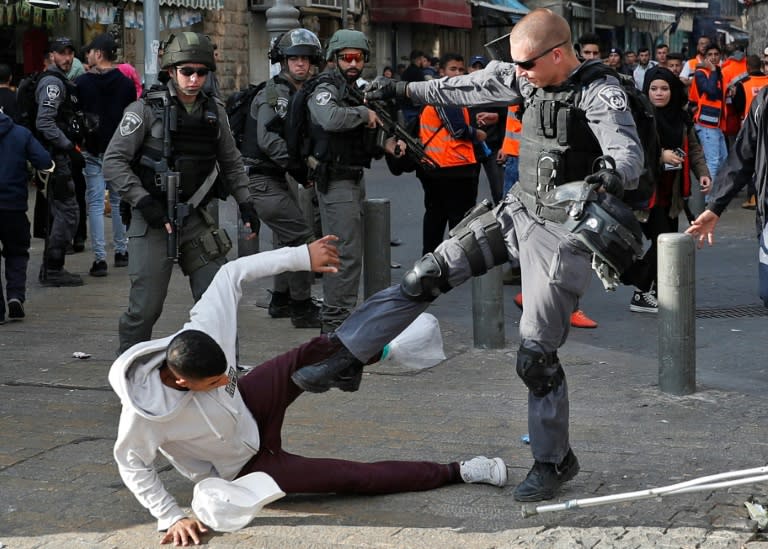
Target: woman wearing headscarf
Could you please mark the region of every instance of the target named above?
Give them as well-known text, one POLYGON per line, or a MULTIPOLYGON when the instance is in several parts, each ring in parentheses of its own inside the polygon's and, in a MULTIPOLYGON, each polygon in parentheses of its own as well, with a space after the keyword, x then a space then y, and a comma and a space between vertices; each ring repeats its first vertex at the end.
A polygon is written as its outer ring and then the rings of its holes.
POLYGON ((687 98, 683 84, 672 72, 665 68, 658 67, 650 71, 645 79, 643 90, 655 108, 656 122, 661 148, 661 177, 649 202, 649 218, 642 226, 644 233, 652 244, 634 267, 636 276, 633 281, 637 287, 633 295, 630 307, 630 311, 655 313, 659 310, 656 294, 657 270, 657 236, 663 233, 678 231, 678 218, 691 191, 690 171, 698 178, 702 193, 709 193, 712 184, 710 175, 691 119, 685 108, 687 98))

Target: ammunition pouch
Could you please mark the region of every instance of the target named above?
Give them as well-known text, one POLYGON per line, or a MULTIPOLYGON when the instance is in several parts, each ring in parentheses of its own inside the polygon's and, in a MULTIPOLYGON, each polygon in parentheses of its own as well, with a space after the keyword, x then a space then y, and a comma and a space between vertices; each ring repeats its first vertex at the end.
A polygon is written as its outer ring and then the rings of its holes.
POLYGON ((232 249, 232 241, 225 230, 210 224, 199 236, 182 244, 179 251, 179 264, 184 274, 188 276, 195 271, 213 261, 226 255, 232 249))

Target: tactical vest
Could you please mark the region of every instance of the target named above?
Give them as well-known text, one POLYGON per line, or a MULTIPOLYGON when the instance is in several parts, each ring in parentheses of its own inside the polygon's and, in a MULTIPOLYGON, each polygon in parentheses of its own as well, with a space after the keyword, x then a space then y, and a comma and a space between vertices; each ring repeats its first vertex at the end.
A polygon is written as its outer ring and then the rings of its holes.
MULTIPOLYGON (((166 159, 170 170, 180 172, 181 187, 179 193, 179 202, 188 201, 215 167, 219 136, 218 110, 214 97, 206 97, 199 112, 189 113, 174 97, 169 97, 168 106, 164 107, 162 93, 168 94, 167 88, 163 87, 147 94, 145 100, 152 110, 153 116, 152 127, 159 123, 162 128, 166 107, 168 110, 171 148, 170 157, 166 159)), ((146 136, 140 155, 155 161, 163 159, 164 144, 163 134, 155 138, 150 131, 146 136)), ((144 187, 154 197, 164 199, 164 194, 156 183, 154 170, 143 166, 134 166, 135 171, 141 180, 144 187)), ((201 203, 203 205, 215 195, 216 184, 201 203)))
MULTIPOLYGON (((241 150, 243 156, 250 163, 267 171, 286 172, 280 166, 273 162, 269 156, 259 147, 257 131, 258 121, 253 117, 249 105, 249 110, 245 125, 243 144, 241 150)), ((286 115, 285 106, 287 106, 287 100, 295 91, 293 86, 279 75, 267 81, 262 92, 264 96, 264 102, 268 104, 275 110, 276 116, 269 129, 280 133, 282 129, 282 123, 286 115), (287 86, 289 93, 282 109, 278 109, 279 99, 281 95, 278 85, 287 86)), ((252 101, 257 102, 259 94, 252 101)))
POLYGON ((572 78, 561 86, 534 89, 527 99, 522 121, 523 130, 520 136, 520 147, 519 182, 520 190, 534 196, 567 182, 582 180, 588 175, 594 172, 593 163, 602 153, 601 147, 588 125, 585 112, 575 106, 575 97, 581 85, 572 78))
MULTIPOLYGON (((309 119, 310 153, 320 162, 335 167, 370 167, 371 156, 375 147, 371 145, 369 137, 372 132, 368 132, 365 123, 351 130, 331 133, 326 131, 312 120, 310 115, 309 119)), ((340 107, 354 107, 362 105, 350 96, 345 78, 336 69, 327 73, 329 78, 324 81, 331 83, 340 90, 341 94, 338 103, 340 107)))
MULTIPOLYGON (((78 145, 82 144, 86 136, 86 131, 93 128, 86 128, 86 123, 85 116, 78 103, 77 87, 75 83, 69 80, 61 72, 50 70, 46 70, 40 74, 40 78, 37 85, 46 76, 53 76, 57 78, 64 88, 65 97, 59 108, 55 122, 57 126, 69 140, 78 145)), ((35 99, 37 96, 37 89, 35 89, 35 99)))

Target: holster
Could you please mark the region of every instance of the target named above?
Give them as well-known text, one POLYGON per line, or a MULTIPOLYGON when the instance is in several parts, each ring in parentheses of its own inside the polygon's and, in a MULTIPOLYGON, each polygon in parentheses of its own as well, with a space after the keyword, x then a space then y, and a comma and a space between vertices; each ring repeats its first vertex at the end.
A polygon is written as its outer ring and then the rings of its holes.
POLYGON ((208 213, 200 208, 198 211, 206 221, 207 226, 199 236, 182 244, 179 251, 179 264, 184 274, 188 276, 193 272, 214 260, 226 255, 232 249, 232 241, 225 230, 217 227, 208 213))

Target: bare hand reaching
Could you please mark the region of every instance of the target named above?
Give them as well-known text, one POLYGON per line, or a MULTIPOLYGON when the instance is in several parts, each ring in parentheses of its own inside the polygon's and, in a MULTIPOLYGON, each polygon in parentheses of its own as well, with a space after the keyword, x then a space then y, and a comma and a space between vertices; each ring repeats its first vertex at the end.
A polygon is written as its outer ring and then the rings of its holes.
POLYGON ((684 232, 693 236, 697 241, 697 245, 699 248, 703 247, 705 240, 711 247, 714 243, 714 229, 720 217, 709 210, 705 210, 692 222, 690 227, 684 232))
POLYGON ((338 237, 334 235, 327 235, 309 244, 308 245, 311 263, 311 270, 315 272, 326 273, 336 273, 340 265, 339 254, 334 242, 338 240, 338 237))

